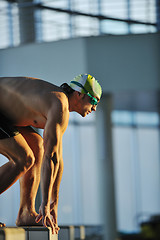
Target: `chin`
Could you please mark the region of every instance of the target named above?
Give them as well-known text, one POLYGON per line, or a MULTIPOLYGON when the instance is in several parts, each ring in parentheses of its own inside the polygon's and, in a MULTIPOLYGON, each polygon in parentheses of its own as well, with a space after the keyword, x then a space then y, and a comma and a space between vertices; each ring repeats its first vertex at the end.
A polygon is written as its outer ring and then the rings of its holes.
POLYGON ((81 116, 84 117, 85 117, 89 114, 85 113, 81 116))
POLYGON ((86 117, 88 114, 87 115, 88 111, 83 111, 85 112, 78 112, 82 117, 86 117))
POLYGON ((87 114, 85 113, 79 113, 82 117, 86 117, 87 114))

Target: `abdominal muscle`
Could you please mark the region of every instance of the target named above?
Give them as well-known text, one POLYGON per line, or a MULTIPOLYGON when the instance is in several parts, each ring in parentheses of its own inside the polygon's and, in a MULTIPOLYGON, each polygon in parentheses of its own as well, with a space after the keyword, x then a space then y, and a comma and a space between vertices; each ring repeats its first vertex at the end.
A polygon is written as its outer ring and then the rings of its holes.
POLYGON ((2 112, 5 116, 9 118, 13 124, 13 125, 18 126, 24 127, 27 126, 32 126, 37 128, 41 128, 43 129, 46 123, 46 117, 44 117, 41 113, 29 111, 24 108, 22 112, 20 111, 16 112, 12 111, 7 111, 5 108, 5 113, 3 110, 2 112))
POLYGON ((27 120, 26 118, 24 119, 23 117, 18 120, 17 121, 15 124, 17 126, 32 126, 38 128, 44 129, 46 121, 46 119, 42 116, 31 116, 33 117, 29 117, 27 120))

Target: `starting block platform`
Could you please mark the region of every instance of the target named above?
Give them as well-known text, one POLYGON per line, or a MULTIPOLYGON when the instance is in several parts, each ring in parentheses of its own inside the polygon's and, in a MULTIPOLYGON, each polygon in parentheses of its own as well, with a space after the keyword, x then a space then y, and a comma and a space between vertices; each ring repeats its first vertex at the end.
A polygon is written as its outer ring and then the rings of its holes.
POLYGON ((79 240, 92 239, 101 240, 102 238, 102 227, 98 226, 60 226, 60 230, 58 234, 52 234, 51 229, 52 228, 47 228, 38 226, 36 227, 31 227, 28 226, 24 227, 8 227, 0 228, 0 240, 79 240))
POLYGON ((51 230, 50 228, 40 227, 3 227, 5 228, 0 228, 0 240, 58 240, 58 235, 56 234, 52 234, 51 230))

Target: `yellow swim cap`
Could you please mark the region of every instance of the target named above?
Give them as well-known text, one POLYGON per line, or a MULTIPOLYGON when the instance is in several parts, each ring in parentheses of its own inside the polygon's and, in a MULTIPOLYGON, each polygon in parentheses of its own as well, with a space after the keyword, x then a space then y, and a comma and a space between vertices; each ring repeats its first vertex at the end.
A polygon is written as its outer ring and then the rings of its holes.
POLYGON ((84 93, 86 94, 87 92, 93 96, 98 97, 100 100, 102 93, 102 89, 100 85, 96 79, 92 76, 89 74, 81 74, 77 76, 70 82, 70 87, 76 91, 78 91, 82 93, 84 93))

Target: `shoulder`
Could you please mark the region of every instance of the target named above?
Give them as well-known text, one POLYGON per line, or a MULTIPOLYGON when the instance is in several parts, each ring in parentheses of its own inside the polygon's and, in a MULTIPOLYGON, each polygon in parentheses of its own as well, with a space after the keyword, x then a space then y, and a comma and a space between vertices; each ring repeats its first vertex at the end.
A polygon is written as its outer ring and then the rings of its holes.
POLYGON ((49 116, 54 118, 61 122, 62 120, 63 122, 63 118, 65 118, 68 114, 69 116, 69 106, 68 97, 62 92, 56 92, 55 94, 54 92, 52 99, 52 103, 50 107, 49 112, 48 111, 49 116))
POLYGON ((54 95, 54 100, 52 104, 53 109, 60 111, 64 111, 67 110, 69 105, 68 98, 63 92, 55 92, 54 95))

